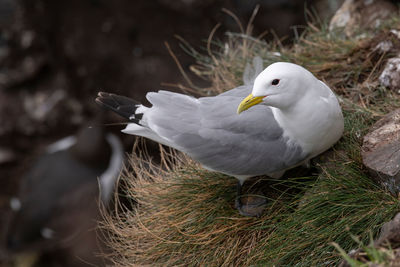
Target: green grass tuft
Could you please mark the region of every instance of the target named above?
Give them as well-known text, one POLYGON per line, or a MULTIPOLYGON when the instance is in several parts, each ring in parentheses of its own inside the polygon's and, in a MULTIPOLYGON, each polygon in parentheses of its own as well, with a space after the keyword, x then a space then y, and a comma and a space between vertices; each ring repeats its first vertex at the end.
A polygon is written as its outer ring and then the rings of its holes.
POLYGON ((323 172, 317 179, 311 188, 300 199, 300 203, 293 213, 284 214, 275 225, 274 233, 265 241, 264 247, 265 255, 256 263, 269 265, 271 263, 287 266, 311 266, 332 265, 340 260, 330 242, 337 242, 345 251, 358 246, 349 234, 359 235, 362 240, 367 240, 369 230, 376 234, 382 224, 393 217, 399 211, 400 203, 392 196, 380 188, 366 175, 360 170, 360 166, 345 155, 335 159, 335 162, 330 161, 328 166, 321 166, 323 172))

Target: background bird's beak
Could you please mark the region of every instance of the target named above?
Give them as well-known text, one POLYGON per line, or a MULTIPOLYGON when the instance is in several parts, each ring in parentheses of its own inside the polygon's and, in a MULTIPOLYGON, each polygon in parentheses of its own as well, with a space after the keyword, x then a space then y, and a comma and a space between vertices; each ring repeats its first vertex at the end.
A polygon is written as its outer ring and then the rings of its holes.
POLYGON ((262 102, 262 100, 264 97, 265 96, 261 96, 255 97, 251 94, 245 98, 239 105, 237 111, 238 115, 239 114, 244 111, 255 105, 256 105, 262 102))

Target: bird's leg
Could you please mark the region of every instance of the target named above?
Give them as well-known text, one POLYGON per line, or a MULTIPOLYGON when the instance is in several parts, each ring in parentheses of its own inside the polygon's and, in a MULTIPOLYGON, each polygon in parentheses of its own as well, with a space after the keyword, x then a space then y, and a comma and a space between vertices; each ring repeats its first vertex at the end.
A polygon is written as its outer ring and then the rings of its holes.
POLYGON ((306 160, 306 161, 302 163, 302 166, 308 169, 312 168, 311 167, 311 165, 310 160, 306 160))
POLYGON ((242 207, 242 203, 241 199, 242 195, 242 183, 239 179, 237 185, 237 193, 235 201, 235 208, 236 208, 240 211, 242 207))
POLYGON ((235 207, 239 212, 240 214, 244 216, 255 217, 260 217, 267 203, 266 198, 259 196, 261 197, 255 197, 250 195, 246 197, 246 202, 247 203, 243 204, 242 199, 243 195, 242 194, 242 188, 243 182, 239 180, 237 184, 237 195, 235 201, 235 207))

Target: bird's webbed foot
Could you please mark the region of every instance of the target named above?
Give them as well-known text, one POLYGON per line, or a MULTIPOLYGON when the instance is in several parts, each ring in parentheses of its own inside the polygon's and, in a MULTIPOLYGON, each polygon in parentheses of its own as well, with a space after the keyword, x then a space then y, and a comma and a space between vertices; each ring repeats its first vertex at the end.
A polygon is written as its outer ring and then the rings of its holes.
POLYGON ((237 195, 235 201, 235 208, 237 208, 240 214, 244 216, 253 217, 260 217, 262 214, 264 210, 267 203, 267 200, 265 196, 257 194, 250 194, 242 195, 242 185, 240 181, 238 181, 237 188, 237 195))

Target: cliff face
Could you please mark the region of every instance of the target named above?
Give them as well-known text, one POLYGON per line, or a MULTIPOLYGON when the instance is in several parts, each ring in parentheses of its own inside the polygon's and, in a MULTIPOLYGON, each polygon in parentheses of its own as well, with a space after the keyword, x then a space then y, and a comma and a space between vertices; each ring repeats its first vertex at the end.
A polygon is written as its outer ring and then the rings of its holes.
MULTIPOLYGON (((207 56, 190 48, 198 63, 190 69, 211 82, 211 86, 200 91, 205 94, 215 94, 241 84, 246 64, 250 64, 255 56, 261 57, 265 66, 277 61, 290 61, 304 66, 332 87, 338 96, 345 116, 345 131, 341 140, 330 151, 313 160, 311 170, 296 169, 286 174, 283 180, 275 180, 265 177, 245 183, 246 191, 251 194, 254 187, 270 201, 261 218, 244 218, 234 210, 234 179, 206 171, 182 155, 164 153, 161 168, 142 157, 133 155, 130 162, 133 171, 127 171, 123 176, 127 198, 136 203, 133 211, 124 209, 109 215, 106 224, 111 232, 109 243, 116 253, 111 257, 119 266, 149 265, 174 265, 251 266, 257 265, 310 266, 333 265, 341 261, 340 251, 348 251, 368 242, 371 234, 375 237, 384 223, 392 219, 400 209, 396 193, 388 188, 383 181, 377 181, 365 165, 365 156, 361 152, 364 138, 369 132, 384 129, 373 125, 381 118, 400 106, 400 97, 395 86, 381 78, 387 71, 387 64, 394 64, 391 58, 400 52, 398 31, 400 27, 397 7, 385 1, 346 1, 341 11, 354 22, 351 27, 337 22, 345 20, 339 12, 329 26, 310 23, 304 34, 290 47, 281 46, 278 42, 265 42, 250 36, 250 32, 231 34, 224 41, 209 43, 207 56), (372 5, 379 17, 367 17, 368 13, 362 13, 372 5)), ((391 68, 397 76, 397 66, 391 68)), ((397 142, 397 136, 389 142, 397 142)))

